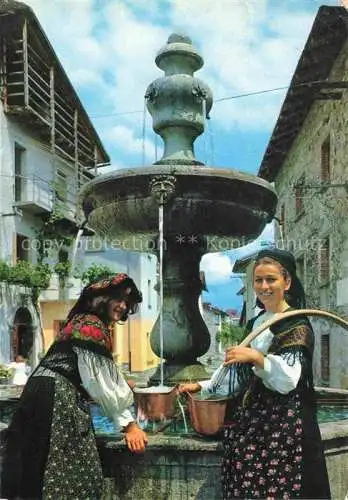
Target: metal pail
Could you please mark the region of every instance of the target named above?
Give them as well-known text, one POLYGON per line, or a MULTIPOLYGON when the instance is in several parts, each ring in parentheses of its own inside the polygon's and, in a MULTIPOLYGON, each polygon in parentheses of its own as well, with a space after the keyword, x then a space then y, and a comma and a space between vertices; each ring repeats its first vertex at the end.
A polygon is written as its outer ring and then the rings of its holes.
POLYGON ((189 393, 188 403, 190 418, 192 424, 196 432, 205 435, 213 435, 218 433, 223 428, 227 403, 232 398, 228 397, 216 397, 209 399, 200 399, 189 393))
POLYGON ((136 387, 133 389, 134 397, 138 409, 144 418, 146 418, 151 421, 162 420, 166 418, 170 418, 174 415, 177 396, 176 387, 165 389, 161 392, 150 392, 149 388, 142 389, 136 387))

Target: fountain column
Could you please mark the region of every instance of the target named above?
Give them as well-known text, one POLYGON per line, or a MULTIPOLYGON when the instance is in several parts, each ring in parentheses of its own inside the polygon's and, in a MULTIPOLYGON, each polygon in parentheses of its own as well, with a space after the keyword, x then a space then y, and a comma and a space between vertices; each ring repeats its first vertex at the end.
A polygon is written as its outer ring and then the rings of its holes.
MULTIPOLYGON (((151 191, 158 198, 159 191, 165 192, 164 219, 163 289, 162 332, 159 317, 151 333, 151 347, 159 357, 162 351, 166 361, 162 369, 167 384, 175 383, 184 380, 200 380, 208 377, 205 368, 197 361, 197 357, 202 356, 209 349, 210 335, 198 308, 198 302, 202 289, 199 271, 200 259, 207 250, 204 236, 172 233, 165 221, 166 208, 170 209, 170 199, 175 191, 175 182, 167 181, 166 186, 172 186, 167 194, 163 178, 151 182, 151 191)), ((194 47, 189 37, 175 34, 169 37, 167 44, 157 53, 156 65, 165 72, 165 76, 156 80, 149 85, 145 95, 148 109, 153 119, 153 130, 160 135, 164 142, 164 155, 156 164, 175 165, 179 169, 186 165, 203 165, 195 159, 193 144, 195 139, 204 131, 205 115, 212 107, 212 95, 208 85, 194 77, 194 72, 203 66, 203 60, 194 47)), ((151 383, 158 383, 160 379, 158 370, 151 379, 151 383)))

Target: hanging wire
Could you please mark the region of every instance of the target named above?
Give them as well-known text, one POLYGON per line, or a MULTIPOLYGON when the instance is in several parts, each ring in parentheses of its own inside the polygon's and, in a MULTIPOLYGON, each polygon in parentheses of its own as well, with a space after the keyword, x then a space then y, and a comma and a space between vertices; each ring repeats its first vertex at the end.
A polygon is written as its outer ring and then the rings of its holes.
MULTIPOLYGON (((222 102, 228 100, 243 98, 268 93, 289 89, 289 85, 285 86, 277 87, 274 88, 261 90, 228 96, 220 98, 215 99, 214 103, 222 102)), ((91 115, 90 114, 90 118, 98 118, 119 116, 123 115, 132 114, 142 113, 142 110, 134 110, 132 111, 127 111, 109 114, 91 115)), ((312 81, 308 81, 292 85, 292 88, 303 87, 307 87, 313 85, 317 85, 321 83, 328 83, 328 80, 314 80, 312 81)))

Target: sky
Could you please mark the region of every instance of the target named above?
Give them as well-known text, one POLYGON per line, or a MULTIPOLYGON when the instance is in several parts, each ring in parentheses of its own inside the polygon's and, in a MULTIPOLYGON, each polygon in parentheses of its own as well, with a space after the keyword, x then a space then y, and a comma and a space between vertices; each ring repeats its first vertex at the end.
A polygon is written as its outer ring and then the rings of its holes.
MULTIPOLYGON (((189 35, 206 63, 195 75, 206 82, 213 92, 214 102, 205 133, 195 142, 196 158, 210 166, 235 169, 253 174, 257 173, 281 107, 288 86, 320 5, 341 5, 339 0, 200 0, 25 0, 32 7, 92 121, 111 159, 111 165, 107 170, 141 167, 152 163, 161 157, 161 139, 152 131, 150 114, 144 114, 144 93, 149 84, 163 74, 154 63, 155 55, 173 32, 189 35), (278 88, 284 89, 253 95, 245 95, 278 88)), ((269 224, 257 241, 239 250, 205 255, 200 266, 205 273, 208 290, 203 299, 222 309, 241 308, 241 299, 235 293, 243 286, 240 278, 232 276, 232 266, 237 258, 254 251, 264 242, 273 240, 273 226, 269 224)))

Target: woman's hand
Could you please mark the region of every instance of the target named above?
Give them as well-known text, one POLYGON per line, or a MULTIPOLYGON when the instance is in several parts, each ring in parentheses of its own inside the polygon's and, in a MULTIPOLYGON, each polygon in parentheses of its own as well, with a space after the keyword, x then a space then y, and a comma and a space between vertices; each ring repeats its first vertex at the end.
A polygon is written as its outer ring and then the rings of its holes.
POLYGON ((177 390, 178 394, 182 394, 186 392, 190 392, 194 393, 200 391, 201 389, 201 387, 199 383, 197 382, 193 383, 185 383, 179 384, 176 390, 177 390))
POLYGON ((235 347, 231 347, 226 349, 225 354, 224 365, 231 365, 237 363, 252 363, 256 365, 261 368, 265 367, 264 366, 264 358, 263 354, 255 349, 248 347, 241 347, 237 346, 235 347))
POLYGON ((128 447, 130 451, 137 453, 141 453, 145 451, 145 448, 148 442, 147 434, 141 429, 138 426, 135 422, 130 422, 125 429, 125 440, 128 447))

